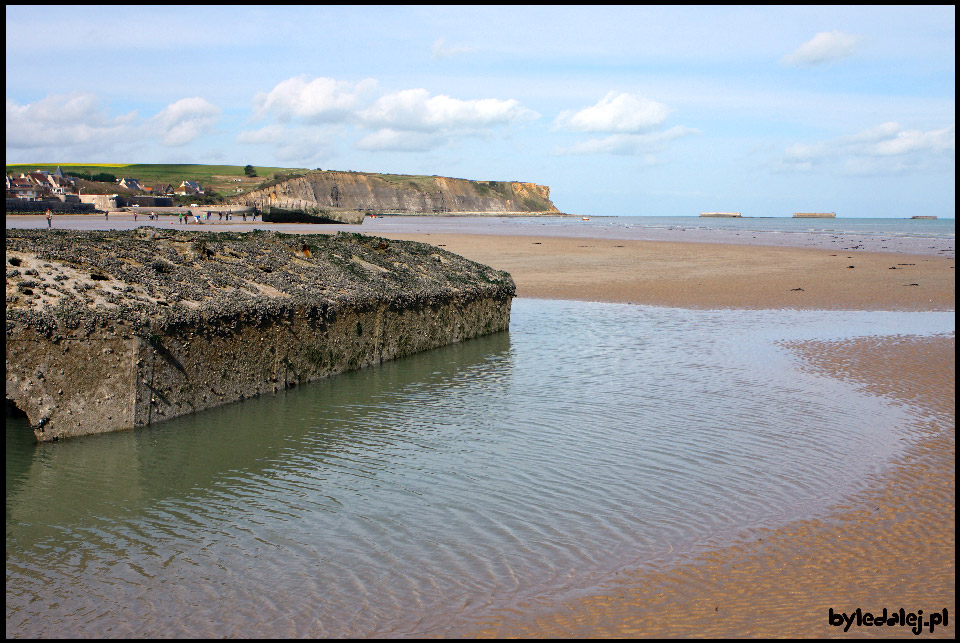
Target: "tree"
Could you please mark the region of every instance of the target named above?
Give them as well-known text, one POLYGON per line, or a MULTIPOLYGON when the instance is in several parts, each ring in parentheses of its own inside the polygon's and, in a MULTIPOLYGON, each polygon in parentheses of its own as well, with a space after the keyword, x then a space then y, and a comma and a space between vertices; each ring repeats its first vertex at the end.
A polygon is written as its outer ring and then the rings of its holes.
POLYGON ((246 176, 251 177, 256 177, 257 175, 255 168, 251 165, 246 165, 244 169, 244 172, 246 176))

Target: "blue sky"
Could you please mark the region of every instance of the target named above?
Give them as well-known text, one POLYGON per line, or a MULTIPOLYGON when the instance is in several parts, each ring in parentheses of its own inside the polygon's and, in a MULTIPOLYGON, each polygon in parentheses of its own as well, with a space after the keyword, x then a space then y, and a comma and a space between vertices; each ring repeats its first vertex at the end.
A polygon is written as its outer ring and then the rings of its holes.
POLYGON ((694 216, 703 211, 740 211, 746 216, 789 216, 796 211, 835 211, 840 216, 904 217, 917 214, 955 216, 955 7, 576 7, 464 6, 230 7, 134 6, 22 7, 6 6, 6 163, 56 162, 217 163, 441 175, 482 180, 520 180, 548 185, 559 209, 576 214, 694 216))

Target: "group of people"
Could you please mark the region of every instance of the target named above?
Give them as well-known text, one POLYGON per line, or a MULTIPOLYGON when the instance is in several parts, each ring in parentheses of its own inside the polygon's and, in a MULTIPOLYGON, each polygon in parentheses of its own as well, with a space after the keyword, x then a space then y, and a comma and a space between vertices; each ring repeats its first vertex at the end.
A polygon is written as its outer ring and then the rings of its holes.
MULTIPOLYGON (((201 223, 201 219, 204 218, 208 221, 210 220, 213 213, 208 211, 203 215, 195 213, 178 213, 178 220, 180 224, 189 223, 191 215, 193 217, 196 223, 201 223)), ((231 211, 226 214, 227 221, 232 220, 234 215, 231 211)), ((247 212, 240 212, 244 222, 247 221, 247 212)), ((225 212, 218 212, 220 222, 224 219, 225 212)), ((256 222, 256 213, 252 213, 252 220, 256 222)))
MULTIPOLYGON (((191 216, 193 216, 197 224, 201 223, 201 215, 181 212, 178 212, 178 220, 180 224, 188 223, 191 216)), ((48 208, 45 213, 46 221, 47 219, 48 228, 52 228, 53 215, 52 210, 48 208)), ((159 215, 151 212, 148 216, 150 220, 159 219, 159 215)), ((247 212, 240 212, 244 222, 247 220, 247 212)), ((206 220, 210 220, 213 212, 206 212, 206 220)), ((233 219, 233 214, 229 212, 226 215, 228 221, 233 219)), ((138 216, 138 212, 134 210, 133 215, 134 221, 137 221, 138 216)), ((219 212, 219 220, 223 220, 224 216, 224 212, 219 212)), ((105 220, 109 221, 109 212, 104 212, 105 216, 105 220)), ((256 221, 256 213, 251 213, 252 221, 256 221)))

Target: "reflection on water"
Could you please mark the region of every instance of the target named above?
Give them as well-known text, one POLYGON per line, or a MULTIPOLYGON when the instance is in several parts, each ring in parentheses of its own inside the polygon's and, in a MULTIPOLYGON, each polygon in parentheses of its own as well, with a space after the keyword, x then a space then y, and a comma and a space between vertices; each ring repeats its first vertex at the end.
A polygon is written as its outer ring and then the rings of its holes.
POLYGON ((858 393, 851 386, 797 371, 773 340, 953 331, 953 314, 749 311, 687 311, 608 304, 515 300, 511 331, 135 431, 36 445, 23 420, 7 420, 7 636, 390 636, 454 634, 486 609, 552 599, 601 581, 622 567, 669 559, 675 553, 723 543, 747 530, 821 512, 882 465, 901 443, 909 411, 858 393))

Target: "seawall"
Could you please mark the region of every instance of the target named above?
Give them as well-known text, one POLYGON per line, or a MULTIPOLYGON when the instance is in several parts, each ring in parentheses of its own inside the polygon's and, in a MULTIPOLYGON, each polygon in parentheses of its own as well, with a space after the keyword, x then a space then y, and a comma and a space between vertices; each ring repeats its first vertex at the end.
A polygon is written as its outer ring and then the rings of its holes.
POLYGON ((133 428, 295 385, 508 328, 514 285, 510 276, 429 245, 348 234, 310 235, 199 233, 142 228, 129 232, 7 231, 6 400, 26 413, 39 441, 133 428))

